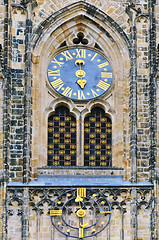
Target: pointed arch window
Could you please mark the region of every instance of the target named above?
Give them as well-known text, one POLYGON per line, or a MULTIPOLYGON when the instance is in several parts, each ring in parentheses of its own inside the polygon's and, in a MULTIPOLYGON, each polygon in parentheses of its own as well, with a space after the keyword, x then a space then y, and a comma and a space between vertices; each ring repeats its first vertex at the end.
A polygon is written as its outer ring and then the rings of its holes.
POLYGON ((110 118, 105 114, 104 110, 98 107, 97 107, 92 110, 90 115, 85 118, 84 125, 84 165, 87 166, 107 166, 105 167, 111 166, 111 159, 112 139, 112 123, 110 118))
POLYGON ((66 107, 62 106, 56 108, 55 113, 51 115, 48 119, 48 166, 75 166, 76 164, 76 119, 72 116, 71 116, 69 111, 66 107))

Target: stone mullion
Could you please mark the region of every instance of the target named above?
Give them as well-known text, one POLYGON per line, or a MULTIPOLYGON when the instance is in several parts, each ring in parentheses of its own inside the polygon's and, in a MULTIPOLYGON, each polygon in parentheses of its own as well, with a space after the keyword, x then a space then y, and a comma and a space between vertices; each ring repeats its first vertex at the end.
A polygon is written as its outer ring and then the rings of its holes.
MULTIPOLYGON (((156 132, 157 128, 156 123, 156 115, 157 117, 156 110, 156 74, 157 70, 156 59, 156 29, 155 10, 155 1, 151 0, 148 1, 149 4, 149 8, 150 24, 150 44, 149 48, 150 76, 150 86, 149 90, 150 98, 150 165, 150 171, 151 175, 150 180, 153 182, 156 176, 155 176, 156 156, 156 132)), ((152 206, 151 219, 151 239, 157 239, 155 236, 155 225, 156 223, 154 219, 157 218, 156 214, 154 210, 154 206, 152 206)), ((153 205, 156 204, 153 201, 153 205)))
POLYGON ((24 89, 25 87, 24 93, 25 91, 24 102, 24 142, 23 161, 23 180, 25 183, 29 183, 30 177, 30 167, 31 147, 31 83, 32 79, 31 70, 31 41, 32 25, 32 21, 28 18, 27 18, 26 22, 26 26, 25 45, 25 84, 24 89))
POLYGON ((131 52, 130 50, 131 58, 131 68, 130 75, 131 73, 130 92, 130 139, 130 148, 131 168, 131 182, 133 183, 137 182, 137 77, 136 58, 136 31, 135 20, 136 8, 135 10, 133 3, 126 8, 126 13, 128 14, 131 26, 130 27, 130 32, 131 52))
POLYGON ((131 221, 132 231, 132 235, 131 233, 132 240, 137 240, 138 238, 138 232, 137 228, 138 230, 137 215, 137 192, 136 188, 132 188, 132 200, 130 209, 131 215, 131 221))
POLYGON ((154 177, 154 169, 156 162, 156 128, 157 130, 156 123, 156 79, 155 80, 157 68, 156 67, 156 39, 155 41, 156 35, 155 16, 154 17, 155 11, 155 4, 153 0, 149 0, 149 8, 150 24, 150 28, 149 32, 150 36, 149 55, 149 60, 150 66, 149 64, 150 70, 150 85, 149 89, 150 95, 150 146, 150 161, 151 179, 149 180, 153 181, 154 177))
POLYGON ((29 188, 24 188, 23 197, 23 208, 22 223, 22 239, 25 240, 29 240, 29 188))
POLYGON ((7 239, 7 235, 8 231, 7 226, 7 201, 6 184, 8 181, 8 135, 9 131, 8 122, 8 85, 9 80, 8 61, 8 19, 8 0, 4 0, 5 11, 4 26, 4 89, 3 87, 4 91, 3 96, 4 97, 3 102, 3 132, 4 136, 3 145, 3 157, 4 161, 3 166, 4 171, 3 176, 3 196, 4 200, 2 218, 2 227, 3 225, 2 234, 2 239, 7 239))

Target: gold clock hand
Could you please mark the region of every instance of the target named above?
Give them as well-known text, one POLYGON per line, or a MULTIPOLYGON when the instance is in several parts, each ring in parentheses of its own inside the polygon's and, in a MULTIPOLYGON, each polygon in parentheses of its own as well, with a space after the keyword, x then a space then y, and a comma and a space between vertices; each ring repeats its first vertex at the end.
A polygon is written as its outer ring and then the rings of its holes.
POLYGON ((77 188, 77 196, 75 200, 75 202, 79 202, 83 201, 83 197, 86 197, 86 188, 77 188))
POLYGON ((88 82, 84 79, 81 78, 84 78, 86 74, 85 71, 84 72, 81 68, 81 65, 84 65, 85 63, 83 60, 79 59, 78 58, 75 62, 76 67, 78 64, 80 68, 81 69, 76 71, 76 76, 81 79, 79 79, 78 81, 77 79, 77 83, 81 88, 82 89, 83 89, 85 85, 85 84, 88 82))

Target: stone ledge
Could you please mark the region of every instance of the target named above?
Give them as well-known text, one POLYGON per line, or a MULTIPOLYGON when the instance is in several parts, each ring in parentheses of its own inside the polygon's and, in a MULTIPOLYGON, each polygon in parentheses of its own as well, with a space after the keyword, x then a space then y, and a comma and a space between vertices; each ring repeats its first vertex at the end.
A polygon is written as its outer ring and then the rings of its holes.
POLYGON ((94 167, 43 167, 38 169, 38 175, 87 175, 85 176, 90 175, 92 176, 97 175, 101 176, 105 175, 109 176, 110 175, 115 175, 122 176, 124 172, 123 168, 118 168, 112 167, 108 168, 94 167))

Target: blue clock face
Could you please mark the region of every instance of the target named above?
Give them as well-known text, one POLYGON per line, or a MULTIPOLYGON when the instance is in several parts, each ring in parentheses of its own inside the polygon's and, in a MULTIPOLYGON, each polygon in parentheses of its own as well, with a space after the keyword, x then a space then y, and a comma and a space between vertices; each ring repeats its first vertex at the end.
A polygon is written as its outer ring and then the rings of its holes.
POLYGON ((63 96, 71 99, 80 101, 89 100, 100 96, 106 92, 110 88, 112 81, 112 69, 108 61, 100 54, 96 52, 89 49, 81 48, 72 48, 61 52, 54 57, 51 61, 48 67, 48 79, 52 87, 59 93, 63 96))

